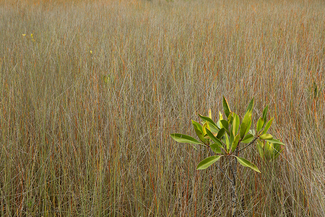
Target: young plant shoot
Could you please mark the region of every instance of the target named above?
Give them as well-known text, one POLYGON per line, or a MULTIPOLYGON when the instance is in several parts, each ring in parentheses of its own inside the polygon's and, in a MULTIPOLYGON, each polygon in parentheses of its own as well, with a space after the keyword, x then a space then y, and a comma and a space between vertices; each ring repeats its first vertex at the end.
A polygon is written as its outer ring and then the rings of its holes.
POLYGON ((251 130, 252 122, 252 114, 254 103, 254 99, 251 100, 247 108, 245 115, 241 118, 234 112, 232 112, 227 101, 223 96, 223 106, 224 114, 226 119, 223 119, 223 115, 219 111, 219 120, 215 123, 212 119, 210 110, 209 113, 209 117, 199 115, 202 121, 202 124, 192 120, 193 127, 199 140, 187 135, 179 134, 171 134, 171 136, 176 142, 190 144, 196 149, 196 145, 201 145, 211 149, 214 155, 206 158, 199 163, 196 170, 202 170, 206 169, 216 162, 221 158, 225 158, 229 160, 232 177, 230 177, 226 174, 224 174, 231 183, 232 203, 232 216, 237 216, 237 194, 236 190, 237 168, 237 162, 241 165, 249 168, 259 173, 261 172, 255 164, 244 158, 240 157, 240 153, 247 148, 252 146, 257 141, 256 149, 262 159, 268 161, 276 159, 282 151, 282 147, 284 144, 268 133, 274 118, 267 120, 268 105, 263 111, 262 115, 258 120, 255 128, 251 130))

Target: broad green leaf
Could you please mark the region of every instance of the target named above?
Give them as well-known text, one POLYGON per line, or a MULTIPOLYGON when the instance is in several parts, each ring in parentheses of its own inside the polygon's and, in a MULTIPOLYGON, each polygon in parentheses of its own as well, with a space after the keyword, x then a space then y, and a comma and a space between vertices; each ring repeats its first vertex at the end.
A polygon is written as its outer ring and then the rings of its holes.
POLYGON ((249 111, 252 112, 254 104, 254 97, 250 102, 247 108, 246 113, 249 111))
POLYGON ((229 132, 229 127, 228 129, 229 126, 228 121, 224 120, 221 120, 222 127, 227 131, 225 132, 229 132))
POLYGON ((217 161, 223 156, 221 155, 213 155, 215 156, 211 156, 205 159, 198 164, 197 169, 198 170, 203 170, 207 168, 217 161))
POLYGON ((234 118, 232 124, 232 131, 233 135, 236 135, 238 131, 240 124, 240 120, 238 115, 234 113, 233 112, 233 116, 234 118))
POLYGON ((222 147, 222 144, 220 140, 213 135, 211 131, 207 130, 207 134, 211 140, 215 143, 220 144, 218 145, 222 147))
POLYGON ((235 113, 231 112, 230 113, 227 119, 228 123, 228 124, 232 124, 234 118, 233 114, 235 113))
MULTIPOLYGON (((263 111, 263 113, 262 117, 264 121, 265 122, 267 117, 266 118, 268 110, 268 106, 267 105, 263 111)), ((263 125, 263 127, 264 127, 264 126, 263 125)), ((264 124, 265 124, 265 123, 264 123, 264 124)))
POLYGON ((264 144, 259 140, 258 139, 257 144, 256 146, 261 158, 264 159, 264 144))
MULTIPOLYGON (((222 143, 221 142, 219 143, 215 143, 211 144, 214 146, 217 145, 219 148, 225 152, 227 151, 225 150, 222 143)), ((210 145, 210 146, 211 146, 212 145, 210 145)))
POLYGON ((281 149, 281 145, 279 144, 266 142, 265 144, 264 151, 265 159, 269 161, 272 160, 276 159, 279 155, 282 150, 281 149))
POLYGON ((230 149, 231 147, 231 146, 234 140, 234 135, 230 134, 229 139, 230 149))
POLYGON ((199 139, 200 139, 205 145, 207 141, 202 132, 198 131, 195 127, 195 131, 199 139))
POLYGON ((240 137, 243 138, 245 137, 247 126, 245 123, 242 123, 240 129, 240 137))
POLYGON ((261 130, 264 124, 264 119, 261 117, 260 117, 257 123, 256 130, 258 132, 261 130))
POLYGON ((273 148, 273 144, 266 142, 264 146, 264 155, 265 159, 269 161, 273 159, 274 155, 273 150, 274 150, 273 148))
POLYGON ((199 114, 199 117, 203 120, 209 122, 207 123, 211 123, 211 124, 216 126, 216 125, 212 119, 210 118, 199 114))
POLYGON ((274 139, 266 139, 266 141, 267 141, 274 144, 284 145, 284 146, 286 145, 279 140, 272 138, 274 139))
POLYGON ((273 138, 274 137, 270 134, 263 134, 259 136, 260 139, 265 140, 272 140, 273 138))
POLYGON ((217 126, 211 118, 205 116, 199 115, 200 118, 208 123, 209 125, 210 130, 214 133, 217 133, 219 129, 218 128, 217 126))
POLYGON ((192 123, 195 131, 200 140, 204 143, 206 143, 206 139, 204 138, 203 129, 201 125, 197 122, 193 120, 192 119, 192 123))
POLYGON ((255 165, 249 161, 243 158, 235 156, 240 164, 246 167, 248 167, 254 170, 255 171, 260 173, 260 172, 256 165, 255 165))
POLYGON ((210 128, 210 131, 214 133, 215 134, 219 132, 219 128, 217 126, 213 125, 210 123, 208 123, 210 128))
POLYGON ((247 133, 250 129, 251 124, 252 120, 252 112, 250 111, 248 111, 245 115, 242 121, 242 123, 240 129, 240 135, 242 139, 247 133))
POLYGON ((252 124, 252 119, 250 119, 249 123, 246 129, 245 136, 250 130, 250 128, 252 124))
POLYGON ((227 117, 228 117, 231 111, 229 107, 229 105, 226 99, 225 98, 224 96, 223 98, 223 104, 224 112, 226 116, 227 117))
POLYGON ((216 137, 219 139, 220 139, 224 136, 225 132, 225 129, 223 128, 221 129, 220 130, 217 135, 216 137))
POLYGON ((269 129, 274 119, 274 117, 272 118, 267 122, 263 131, 263 134, 265 134, 269 129))
POLYGON ((202 134, 202 131, 203 133, 202 128, 201 124, 193 120, 191 120, 192 124, 194 127, 194 128, 198 129, 202 134))
POLYGON ((248 111, 244 116, 242 123, 245 123, 247 126, 249 122, 250 122, 252 118, 252 111, 248 111))
POLYGON ((239 134, 237 135, 236 135, 233 142, 232 141, 231 152, 234 152, 236 149, 240 140, 241 139, 239 134))
POLYGON ((201 143, 192 137, 187 135, 179 134, 170 134, 172 138, 176 141, 180 143, 186 143, 197 144, 201 144, 201 143))
POLYGON ((215 143, 210 145, 211 150, 217 154, 219 153, 220 155, 222 153, 221 148, 223 148, 219 146, 221 145, 215 143))
POLYGON ((229 138, 227 134, 225 134, 225 136, 224 140, 226 144, 226 149, 228 153, 229 151, 230 145, 229 138))
POLYGON ((241 142, 245 144, 247 144, 254 140, 254 136, 251 134, 247 134, 243 139, 241 142))

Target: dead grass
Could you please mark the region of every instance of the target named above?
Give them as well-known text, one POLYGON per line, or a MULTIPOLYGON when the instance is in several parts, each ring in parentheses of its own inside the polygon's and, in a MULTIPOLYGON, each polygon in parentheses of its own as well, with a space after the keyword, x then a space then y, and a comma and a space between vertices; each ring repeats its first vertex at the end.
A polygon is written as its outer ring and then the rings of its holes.
POLYGON ((206 114, 210 107, 215 117, 222 108, 221 99, 223 95, 227 97, 233 109, 242 115, 250 98, 256 97, 255 117, 259 115, 266 104, 270 103, 270 115, 276 118, 272 133, 287 144, 279 161, 273 164, 265 164, 251 151, 246 152, 248 159, 252 159, 261 169, 261 175, 245 169, 238 170, 241 179, 238 188, 246 216, 324 216, 325 210, 324 110, 325 6, 324 1, 241 1, 237 0, 199 1, 62 1, 1 1, 0 8, 0 120, 0 196, 0 216, 227 216, 230 205, 228 181, 214 168, 199 172, 195 170, 197 164, 207 153, 203 150, 195 151, 189 147, 177 144, 169 137, 170 133, 178 132, 194 135, 189 119, 197 119, 197 113, 206 114))

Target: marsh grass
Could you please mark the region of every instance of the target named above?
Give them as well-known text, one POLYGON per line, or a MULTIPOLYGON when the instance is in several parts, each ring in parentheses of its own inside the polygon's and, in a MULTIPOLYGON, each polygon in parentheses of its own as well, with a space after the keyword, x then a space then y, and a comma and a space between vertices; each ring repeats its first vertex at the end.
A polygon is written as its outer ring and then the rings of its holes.
MULTIPOLYGON (((278 162, 272 163, 261 162, 254 152, 248 150, 246 154, 262 171, 258 175, 247 169, 240 169, 238 188, 242 208, 247 216, 325 216, 324 102, 325 16, 325 1, 226 1, 109 1, 2 1, 0 7, 0 190, 0 216, 227 216, 231 205, 228 182, 215 167, 199 173, 195 165, 208 154, 203 150, 194 151, 190 146, 185 148, 168 137, 176 131, 195 136, 189 119, 196 119, 197 113, 206 114, 210 107, 215 118, 222 106, 220 102, 224 94, 234 109, 243 115, 249 99, 255 97, 255 116, 259 116, 265 105, 269 103, 269 113, 276 118, 271 133, 287 144, 278 162)), ((228 166, 221 160, 223 167, 228 166)))

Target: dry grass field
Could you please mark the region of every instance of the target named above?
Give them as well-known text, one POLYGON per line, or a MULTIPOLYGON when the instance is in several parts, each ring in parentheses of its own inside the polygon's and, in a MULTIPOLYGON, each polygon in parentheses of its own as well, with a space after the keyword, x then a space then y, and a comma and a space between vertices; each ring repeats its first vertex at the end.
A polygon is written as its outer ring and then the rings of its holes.
MULTIPOLYGON (((198 113, 205 115, 211 107, 214 119, 222 108, 222 95, 227 98, 232 109, 242 116, 250 99, 255 98, 254 118, 260 116, 263 108, 269 103, 269 117, 276 117, 270 132, 287 145, 277 161, 271 163, 261 162, 253 148, 244 153, 261 169, 261 175, 249 169, 238 167, 239 180, 238 187, 241 208, 246 216, 325 216, 325 30, 325 1, 321 0, 186 0, 122 0, 118 1, 94 0, 0 0, 0 216, 182 216, 229 216, 231 204, 228 180, 214 167, 198 172, 195 167, 207 155, 203 149, 195 150, 187 145, 176 143, 169 135, 176 132, 195 136, 190 119, 198 120, 198 113)), ((222 159, 219 164, 227 166, 222 159)))

